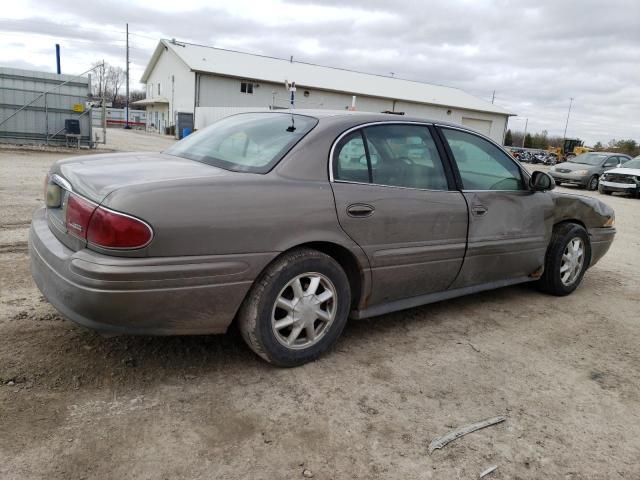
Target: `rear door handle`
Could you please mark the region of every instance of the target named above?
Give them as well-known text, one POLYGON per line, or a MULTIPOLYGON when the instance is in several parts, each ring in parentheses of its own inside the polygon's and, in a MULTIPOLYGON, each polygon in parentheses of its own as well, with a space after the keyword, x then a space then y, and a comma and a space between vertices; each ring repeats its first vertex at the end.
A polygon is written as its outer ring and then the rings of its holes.
POLYGON ((350 204, 346 210, 348 215, 352 217, 362 218, 371 216, 374 213, 375 209, 373 206, 366 204, 350 204))
POLYGON ((488 211, 487 207, 483 205, 476 205, 472 206, 472 214, 476 216, 484 216, 488 211))

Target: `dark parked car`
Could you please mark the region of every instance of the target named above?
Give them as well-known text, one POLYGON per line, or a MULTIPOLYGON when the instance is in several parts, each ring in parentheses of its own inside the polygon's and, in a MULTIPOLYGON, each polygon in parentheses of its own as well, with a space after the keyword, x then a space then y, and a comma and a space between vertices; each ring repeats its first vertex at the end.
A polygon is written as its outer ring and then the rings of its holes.
POLYGON ((615 192, 635 194, 636 196, 640 196, 640 156, 634 158, 620 167, 608 170, 601 176, 598 188, 600 193, 609 194, 615 192))
POLYGON ((629 161, 631 157, 627 155, 623 154, 604 152, 589 152, 574 157, 566 162, 557 165, 551 168, 549 173, 554 179, 557 185, 563 183, 567 183, 580 186, 589 190, 597 190, 600 176, 607 170, 618 167, 629 161))
POLYGON ((72 158, 54 163, 46 182, 46 207, 35 211, 29 241, 33 277, 46 298, 66 317, 88 327, 106 332, 161 335, 224 333, 235 318, 248 345, 264 359, 282 366, 298 365, 317 357, 335 342, 349 317, 364 318, 520 282, 533 282, 554 295, 569 295, 580 283, 585 271, 605 254, 615 235, 613 210, 595 198, 554 193, 552 177, 540 171, 530 174, 499 146, 476 132, 454 125, 381 114, 271 112, 230 116, 180 141, 163 153, 107 154, 72 158))

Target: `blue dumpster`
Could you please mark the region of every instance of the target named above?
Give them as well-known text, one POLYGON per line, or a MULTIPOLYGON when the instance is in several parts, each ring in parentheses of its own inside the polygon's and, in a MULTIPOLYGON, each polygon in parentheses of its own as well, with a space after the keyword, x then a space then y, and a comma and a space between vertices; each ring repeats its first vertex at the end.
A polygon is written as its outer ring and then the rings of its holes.
POLYGON ((182 137, 180 138, 183 138, 191 134, 192 133, 192 129, 186 127, 182 129, 182 137))

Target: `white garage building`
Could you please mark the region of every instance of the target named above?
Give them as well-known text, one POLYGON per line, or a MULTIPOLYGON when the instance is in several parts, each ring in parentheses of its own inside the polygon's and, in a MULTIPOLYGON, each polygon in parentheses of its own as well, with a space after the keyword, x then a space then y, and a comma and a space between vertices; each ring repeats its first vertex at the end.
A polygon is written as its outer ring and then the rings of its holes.
POLYGON ((374 112, 403 112, 407 115, 462 123, 487 135, 497 142, 502 143, 510 113, 498 106, 471 95, 459 89, 287 60, 168 40, 161 40, 148 63, 141 80, 146 86, 146 98, 134 104, 147 106, 147 125, 149 129, 163 132, 180 118, 179 129, 193 121, 195 128, 201 128, 222 117, 241 111, 262 108, 289 108, 290 95, 285 82, 296 82, 295 109, 349 109, 355 97, 355 110, 374 112))

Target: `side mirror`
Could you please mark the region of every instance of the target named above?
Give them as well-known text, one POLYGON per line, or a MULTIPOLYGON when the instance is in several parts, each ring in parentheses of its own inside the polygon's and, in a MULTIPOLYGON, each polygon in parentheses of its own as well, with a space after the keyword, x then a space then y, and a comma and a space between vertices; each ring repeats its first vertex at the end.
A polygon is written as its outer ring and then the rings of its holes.
POLYGON ((536 191, 546 191, 554 189, 556 185, 554 179, 550 175, 545 172, 539 171, 534 171, 531 176, 529 183, 531 190, 536 191))

